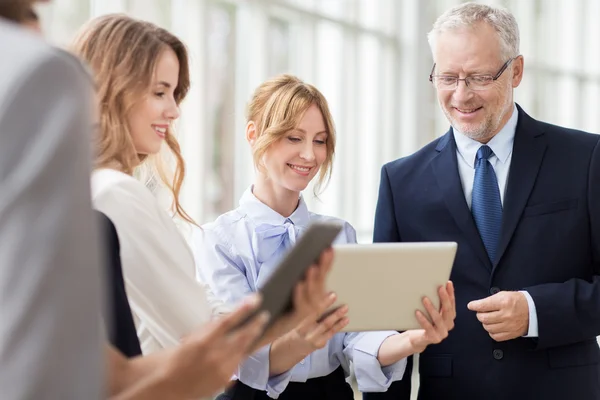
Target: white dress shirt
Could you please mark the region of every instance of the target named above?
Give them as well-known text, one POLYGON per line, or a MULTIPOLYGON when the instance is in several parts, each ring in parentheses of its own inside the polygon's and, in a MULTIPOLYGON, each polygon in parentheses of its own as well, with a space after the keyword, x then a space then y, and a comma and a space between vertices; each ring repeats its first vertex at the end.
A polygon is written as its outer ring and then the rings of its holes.
MULTIPOLYGON (((518 110, 514 104, 511 117, 505 125, 487 144, 492 149, 493 155, 488 159, 494 170, 498 182, 501 201, 504 204, 507 182, 512 156, 514 139, 518 120, 518 110)), ((458 169, 467 204, 471 209, 473 187, 475 174, 475 162, 477 151, 483 144, 470 138, 455 129, 453 129, 457 150, 458 169)), ((538 337, 538 326, 537 315, 534 301, 527 291, 521 291, 525 296, 527 300, 529 308, 529 325, 527 337, 538 337)))
POLYGON ((101 276, 96 221, 93 217, 89 190, 91 126, 92 94, 91 81, 77 60, 62 51, 52 48, 37 37, 13 24, 4 23, 0 18, 0 155, 0 399, 5 400, 30 399, 104 399, 104 337, 101 322, 101 276))
POLYGON ((220 312, 222 305, 206 288, 195 280, 195 268, 193 255, 187 243, 171 217, 162 207, 150 191, 140 182, 131 176, 115 170, 107 169, 95 170, 92 176, 92 195, 94 207, 108 216, 114 224, 120 241, 122 266, 126 288, 142 351, 145 355, 164 348, 176 346, 183 337, 211 319, 211 311, 220 312))
MULTIPOLYGON (((197 230, 192 243, 196 255, 198 279, 209 284, 214 293, 227 304, 234 304, 250 293, 258 291, 278 264, 285 253, 302 234, 311 221, 332 221, 344 226, 335 243, 356 243, 355 229, 347 222, 331 217, 310 213, 302 197, 297 208, 288 218, 284 217, 256 198, 250 188, 243 194, 238 208, 219 217, 215 222, 203 226, 203 231, 197 230)), ((276 376, 269 376, 269 360, 270 346, 265 346, 253 355, 238 368, 237 378, 248 386, 267 392, 270 397, 277 398, 285 389, 289 382, 305 382, 309 379, 328 375, 341 366, 349 373, 349 360, 353 363, 359 390, 367 392, 381 392, 387 390, 392 382, 403 378, 406 365, 406 358, 386 367, 381 367, 377 357, 380 346, 386 338, 398 332, 392 331, 360 333, 338 333, 321 349, 314 352, 288 371, 276 376)))

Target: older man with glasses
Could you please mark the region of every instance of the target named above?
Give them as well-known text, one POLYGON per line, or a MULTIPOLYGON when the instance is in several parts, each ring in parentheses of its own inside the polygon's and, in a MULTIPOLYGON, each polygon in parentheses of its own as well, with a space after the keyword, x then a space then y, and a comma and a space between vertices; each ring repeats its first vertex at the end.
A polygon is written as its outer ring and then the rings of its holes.
MULTIPOLYGON (((600 331, 600 136, 551 125, 535 120, 514 102, 513 92, 523 79, 524 59, 519 52, 519 30, 514 16, 508 11, 480 4, 466 3, 451 9, 437 19, 429 36, 430 45, 435 63, 429 77, 437 94, 439 103, 451 126, 448 132, 411 156, 388 163, 383 167, 375 223, 374 242, 425 241, 454 241, 460 244, 451 277, 456 287, 457 316, 455 328, 443 343, 428 347, 420 356, 420 400, 483 399, 600 399, 600 351, 596 338, 600 331)), ((385 394, 365 394, 364 399, 410 399, 410 373, 409 369, 403 380, 395 383, 385 394)))

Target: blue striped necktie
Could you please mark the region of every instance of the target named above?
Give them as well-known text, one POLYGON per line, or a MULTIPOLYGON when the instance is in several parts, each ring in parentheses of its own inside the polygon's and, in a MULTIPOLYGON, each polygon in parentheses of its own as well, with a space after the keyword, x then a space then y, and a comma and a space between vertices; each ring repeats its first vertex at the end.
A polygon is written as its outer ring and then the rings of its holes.
POLYGON ((475 173, 472 197, 472 205, 471 210, 477 227, 489 257, 493 264, 495 260, 500 235, 502 219, 502 206, 497 178, 489 159, 494 153, 488 145, 482 145, 477 152, 475 163, 475 173))

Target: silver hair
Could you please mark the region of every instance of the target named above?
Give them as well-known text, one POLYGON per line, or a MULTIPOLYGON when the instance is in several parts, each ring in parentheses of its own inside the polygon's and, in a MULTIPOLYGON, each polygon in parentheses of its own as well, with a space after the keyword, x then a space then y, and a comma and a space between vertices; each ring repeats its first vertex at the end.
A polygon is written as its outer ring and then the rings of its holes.
POLYGON ((502 56, 505 60, 519 55, 519 46, 520 38, 518 25, 516 20, 512 13, 506 9, 480 4, 469 2, 456 6, 442 14, 435 22, 432 29, 428 34, 428 39, 431 50, 434 52, 436 39, 441 33, 455 29, 472 27, 479 23, 483 22, 489 24, 496 32, 500 40, 502 56))

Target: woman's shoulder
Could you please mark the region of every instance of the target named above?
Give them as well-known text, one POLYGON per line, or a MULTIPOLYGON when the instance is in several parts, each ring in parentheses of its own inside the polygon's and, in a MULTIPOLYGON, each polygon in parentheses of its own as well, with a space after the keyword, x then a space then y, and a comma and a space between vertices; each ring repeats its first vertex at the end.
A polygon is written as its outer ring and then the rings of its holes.
POLYGON ((239 209, 234 209, 218 216, 214 221, 203 224, 201 229, 196 229, 195 238, 194 242, 208 242, 213 246, 218 244, 230 247, 238 235, 243 234, 248 230, 243 229, 246 224, 243 213, 241 213, 239 209))
POLYGON ((310 212, 310 218, 311 222, 323 222, 336 224, 342 226, 342 230, 335 242, 338 243, 356 243, 356 231, 354 227, 347 221, 343 219, 337 217, 318 214, 310 212))
POLYGON ((132 176, 116 170, 103 168, 105 169, 96 169, 92 174, 91 180, 92 198, 95 198, 104 195, 108 192, 115 193, 113 192, 130 193, 136 195, 140 195, 144 196, 150 194, 149 190, 140 182, 132 176))
POLYGON ((158 206, 157 200, 153 195, 143 184, 133 177, 122 172, 110 169, 100 169, 93 172, 91 180, 93 207, 112 217, 119 217, 119 219, 134 219, 139 221, 142 218, 156 218, 156 210, 158 206))
POLYGON ((321 222, 332 223, 344 226, 344 228, 348 227, 349 228, 354 229, 351 224, 347 221, 343 219, 337 217, 319 214, 311 212, 310 213, 310 221, 313 222, 321 222))
POLYGON ((239 208, 236 208, 220 215, 213 221, 202 225, 203 229, 211 230, 215 230, 226 229, 233 226, 243 222, 244 215, 239 208))

